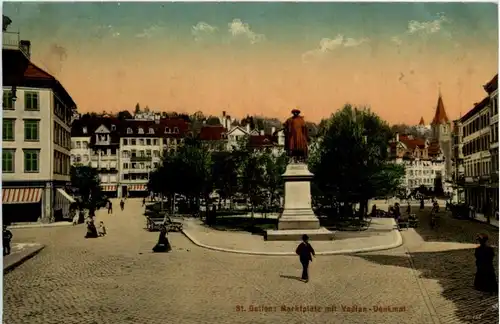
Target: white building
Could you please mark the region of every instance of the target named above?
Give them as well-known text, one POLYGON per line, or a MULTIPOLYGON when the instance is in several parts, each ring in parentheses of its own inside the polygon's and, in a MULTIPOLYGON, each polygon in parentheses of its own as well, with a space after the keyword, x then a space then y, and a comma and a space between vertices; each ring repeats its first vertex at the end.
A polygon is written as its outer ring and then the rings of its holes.
POLYGON ((70 131, 71 121, 76 105, 64 87, 51 75, 40 68, 30 61, 30 42, 19 40, 19 35, 4 32, 3 55, 3 132, 2 155, 2 199, 4 222, 39 221, 50 222, 69 217, 69 205, 75 200, 64 191, 70 180, 70 150, 71 136, 70 131), (17 37, 17 48, 13 46, 15 37, 17 37), (9 46, 5 46, 6 40, 9 46))
POLYGON ((415 138, 410 135, 402 135, 396 134, 395 138, 391 142, 389 147, 390 153, 390 157, 393 163, 399 164, 405 166, 405 175, 402 182, 402 187, 406 189, 407 193, 421 186, 434 190, 436 183, 440 181, 444 190, 445 186, 444 180, 446 176, 446 168, 444 155, 437 142, 415 138))

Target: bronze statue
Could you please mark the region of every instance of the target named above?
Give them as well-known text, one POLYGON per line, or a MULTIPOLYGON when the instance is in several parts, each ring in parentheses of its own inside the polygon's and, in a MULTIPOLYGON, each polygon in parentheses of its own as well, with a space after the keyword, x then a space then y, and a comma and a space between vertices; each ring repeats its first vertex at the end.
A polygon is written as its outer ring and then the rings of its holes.
POLYGON ((293 116, 287 119, 288 120, 284 123, 285 149, 287 153, 292 159, 295 162, 303 162, 307 159, 308 153, 308 133, 306 125, 304 118, 300 114, 300 110, 294 108, 292 111, 293 116))

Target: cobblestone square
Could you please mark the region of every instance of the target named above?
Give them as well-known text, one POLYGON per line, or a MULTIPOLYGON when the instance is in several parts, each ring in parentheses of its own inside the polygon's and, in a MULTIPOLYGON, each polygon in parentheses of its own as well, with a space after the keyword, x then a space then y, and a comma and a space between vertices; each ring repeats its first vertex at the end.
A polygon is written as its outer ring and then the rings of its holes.
MULTIPOLYGON (((164 254, 152 254, 151 249, 156 242, 158 233, 147 233, 140 200, 129 199, 124 212, 117 210, 111 216, 99 210, 96 221, 104 220, 109 235, 96 239, 84 239, 85 230, 84 226, 23 229, 13 230, 14 242, 38 242, 46 245, 45 250, 4 276, 4 323, 186 323, 463 323, 497 323, 498 316, 492 305, 498 302, 498 298, 479 295, 472 288, 474 269, 472 249, 450 249, 451 243, 442 242, 440 246, 422 240, 417 232, 404 232, 405 246, 396 249, 366 254, 327 256, 318 256, 311 265, 311 281, 307 284, 293 278, 300 275, 301 267, 296 257, 258 256, 243 255, 206 250, 195 246, 180 233, 170 233, 173 252, 164 254), (411 260, 406 252, 411 252, 411 260)), ((486 225, 473 223, 473 230, 486 225)))

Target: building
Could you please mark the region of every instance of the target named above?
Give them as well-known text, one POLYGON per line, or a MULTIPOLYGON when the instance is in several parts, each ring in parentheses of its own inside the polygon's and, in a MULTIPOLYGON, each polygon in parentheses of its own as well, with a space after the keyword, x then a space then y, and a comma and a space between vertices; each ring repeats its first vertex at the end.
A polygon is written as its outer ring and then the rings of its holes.
POLYGON ((498 113, 498 74, 483 87, 488 94, 490 99, 490 147, 491 164, 490 177, 490 187, 492 202, 492 207, 494 210, 498 210, 499 204, 498 198, 499 178, 498 176, 499 172, 499 163, 498 150, 499 146, 498 139, 498 133, 499 129, 498 120, 499 122, 498 113))
POLYGON ((445 162, 445 174, 443 174, 443 179, 445 182, 445 191, 449 192, 452 181, 451 177, 453 173, 453 166, 452 162, 453 156, 452 149, 453 145, 452 140, 452 124, 448 117, 446 112, 441 94, 439 94, 438 100, 436 108, 434 117, 431 123, 431 140, 437 142, 444 156, 445 162))
POLYGON ((462 138, 463 166, 465 174, 464 188, 465 194, 465 202, 469 205, 474 206, 479 213, 492 212, 491 208, 498 208, 498 179, 496 175, 498 174, 498 119, 497 96, 498 81, 496 76, 484 86, 487 96, 480 102, 475 104, 473 108, 462 117, 460 119, 458 123, 462 129, 462 138), (492 114, 496 114, 496 118, 491 118, 492 114), (496 154, 495 158, 492 157, 496 154))
POLYGON ((452 200, 454 203, 465 202, 465 193, 463 189, 463 185, 465 180, 465 171, 463 165, 463 159, 464 159, 462 143, 463 135, 461 124, 459 119, 454 121, 453 134, 452 138, 453 140, 453 172, 452 176, 453 182, 453 195, 452 200))
POLYGON ((395 138, 389 143, 389 156, 392 162, 400 165, 404 165, 405 169, 405 175, 402 182, 402 186, 408 193, 422 186, 432 190, 436 190, 436 185, 442 185, 444 191, 444 181, 446 173, 445 157, 437 141, 431 141, 413 137, 412 135, 400 135, 396 133, 395 138))
POLYGON ((64 189, 70 183, 70 164, 71 120, 77 106, 70 95, 56 78, 39 67, 30 60, 30 42, 20 40, 18 33, 3 32, 3 102, 2 198, 4 221, 9 222, 37 221, 50 222, 69 217, 69 205, 75 201, 64 189))

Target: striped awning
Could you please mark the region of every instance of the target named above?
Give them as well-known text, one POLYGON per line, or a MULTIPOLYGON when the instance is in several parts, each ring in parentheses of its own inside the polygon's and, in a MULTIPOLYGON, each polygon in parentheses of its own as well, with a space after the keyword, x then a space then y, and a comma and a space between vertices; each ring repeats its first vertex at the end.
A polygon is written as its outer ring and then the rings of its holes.
POLYGON ((117 186, 115 185, 101 185, 101 187, 102 191, 109 192, 115 191, 117 190, 117 186))
POLYGON ((128 188, 129 191, 145 191, 147 190, 147 186, 145 185, 129 185, 128 188))
POLYGON ((41 201, 42 195, 42 188, 2 188, 2 204, 18 204, 33 203, 37 203, 41 201))

